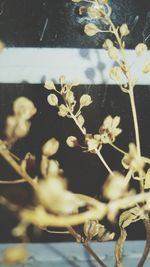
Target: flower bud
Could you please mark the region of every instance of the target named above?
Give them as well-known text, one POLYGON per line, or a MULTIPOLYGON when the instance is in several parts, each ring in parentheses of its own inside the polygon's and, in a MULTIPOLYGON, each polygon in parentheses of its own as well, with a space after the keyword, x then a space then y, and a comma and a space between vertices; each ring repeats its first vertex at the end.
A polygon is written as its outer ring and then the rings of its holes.
POLYGON ((91 23, 87 24, 86 23, 84 30, 85 34, 89 36, 93 36, 100 32, 100 30, 95 24, 91 23))
POLYGON ((54 94, 50 94, 47 98, 48 103, 52 106, 58 106, 58 99, 56 95, 54 94))
POLYGON ((146 44, 142 43, 140 43, 135 47, 135 51, 137 56, 142 56, 146 51, 147 53, 148 48, 147 48, 146 44))
POLYGON ((128 25, 126 24, 122 24, 120 27, 120 33, 122 37, 128 35, 130 32, 128 28, 128 25))
POLYGON ((44 145, 42 149, 43 155, 45 155, 47 157, 54 155, 58 150, 59 148, 59 143, 55 138, 51 138, 51 139, 47 141, 44 145))

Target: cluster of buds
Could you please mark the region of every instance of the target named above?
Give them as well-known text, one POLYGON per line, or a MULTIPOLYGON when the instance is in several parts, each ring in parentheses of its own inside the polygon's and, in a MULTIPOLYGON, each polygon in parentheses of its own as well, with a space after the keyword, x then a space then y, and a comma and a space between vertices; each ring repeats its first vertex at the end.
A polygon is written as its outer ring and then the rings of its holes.
POLYGON ((50 93, 47 98, 48 102, 51 106, 56 106, 58 109, 58 115, 62 117, 73 118, 78 125, 84 134, 85 132, 86 134, 86 130, 83 126, 85 121, 83 116, 81 113, 83 108, 89 106, 92 102, 91 96, 87 94, 82 95, 79 100, 79 103, 77 103, 73 90, 73 88, 79 85, 79 83, 77 82, 70 83, 66 83, 64 75, 59 79, 60 83, 61 89, 58 91, 52 81, 46 81, 45 84, 45 88, 50 91, 52 90, 56 93, 50 93), (59 100, 58 99, 57 94, 62 96, 63 102, 64 103, 59 104, 59 100))
MULTIPOLYGON (((88 152, 95 153, 96 151, 101 149, 103 144, 110 144, 114 142, 115 142, 116 138, 122 131, 118 126, 120 122, 120 117, 116 116, 114 118, 109 115, 105 119, 99 130, 99 134, 85 134, 85 146, 82 148, 86 148, 88 152)), ((69 136, 66 141, 67 145, 72 148, 79 146, 82 147, 79 143, 77 138, 74 136, 69 136)))
POLYGON ((30 120, 35 113, 36 113, 36 109, 32 101, 28 99, 25 97, 20 97, 14 101, 13 105, 13 109, 14 115, 8 117, 6 121, 6 128, 5 132, 7 139, 7 140, 9 143, 13 143, 17 141, 19 139, 24 137, 28 134, 31 125, 30 120))

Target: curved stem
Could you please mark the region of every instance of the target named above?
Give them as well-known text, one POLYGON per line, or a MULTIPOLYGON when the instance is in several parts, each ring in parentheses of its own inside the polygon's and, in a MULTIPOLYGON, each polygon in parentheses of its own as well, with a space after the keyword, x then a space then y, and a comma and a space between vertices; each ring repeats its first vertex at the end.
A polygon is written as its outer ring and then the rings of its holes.
POLYGON ((139 262, 137 267, 143 267, 146 260, 150 251, 150 224, 149 220, 145 220, 143 221, 145 226, 147 239, 144 251, 141 260, 140 258, 140 262, 139 262))
POLYGON ((18 184, 27 182, 23 179, 20 179, 16 180, 12 180, 14 181, 8 180, 0 180, 0 184, 18 184))
POLYGON ((4 144, 2 140, 0 143, 0 154, 10 165, 20 176, 34 188, 35 188, 36 185, 34 180, 24 171, 21 169, 20 165, 16 162, 7 149, 4 144))
POLYGON ((41 228, 50 227, 67 227, 71 225, 77 225, 85 223, 85 221, 92 219, 96 219, 99 220, 103 218, 107 213, 107 205, 102 203, 99 201, 91 197, 85 195, 77 194, 76 195, 78 199, 83 201, 89 208, 89 209, 81 213, 65 215, 61 215, 59 216, 47 213, 45 209, 42 206, 31 209, 23 209, 20 214, 20 216, 25 223, 32 223, 37 226, 41 228), (40 221, 39 219, 40 216, 40 221))
POLYGON ((112 143, 110 143, 110 147, 111 146, 116 150, 125 155, 126 154, 128 153, 126 152, 114 144, 112 143))

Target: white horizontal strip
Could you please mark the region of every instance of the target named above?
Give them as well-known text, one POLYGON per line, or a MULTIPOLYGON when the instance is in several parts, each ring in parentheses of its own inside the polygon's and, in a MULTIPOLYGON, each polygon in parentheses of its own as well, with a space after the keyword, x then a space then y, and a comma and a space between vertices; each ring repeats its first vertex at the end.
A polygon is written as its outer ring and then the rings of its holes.
MULTIPOLYGON (((57 82, 59 77, 64 74, 68 80, 79 80, 81 84, 116 84, 109 76, 110 68, 114 65, 113 61, 109 59, 106 51, 102 49, 87 49, 65 48, 6 48, 0 55, 0 83, 16 83, 27 82, 32 84, 36 83, 37 84, 42 82, 47 79, 53 79, 57 82)), ((150 84, 150 75, 148 74, 142 76, 141 72, 142 66, 145 60, 150 58, 150 50, 142 57, 136 57, 134 50, 127 50, 126 54, 129 61, 132 66, 132 71, 134 79, 138 79, 137 83, 142 85, 146 85, 150 84)))

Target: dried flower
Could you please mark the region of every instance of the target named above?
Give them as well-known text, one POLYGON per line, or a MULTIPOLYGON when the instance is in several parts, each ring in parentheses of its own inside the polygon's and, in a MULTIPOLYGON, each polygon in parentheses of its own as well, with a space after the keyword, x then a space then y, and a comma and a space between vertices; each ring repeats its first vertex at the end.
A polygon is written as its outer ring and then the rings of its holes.
POLYGON ((146 74, 150 72, 150 60, 147 60, 144 64, 142 68, 143 73, 146 74))
POLYGON ((51 80, 47 80, 45 83, 44 87, 49 90, 56 90, 56 88, 53 81, 51 80))
POLYGON ((119 31, 120 29, 120 33, 122 37, 128 35, 130 32, 127 24, 123 24, 121 25, 119 31))
POLYGON ((78 141, 76 137, 74 136, 69 136, 66 141, 67 145, 72 148, 73 148, 78 145, 78 141))
POLYGON ((100 149, 102 142, 101 144, 101 140, 100 135, 94 135, 94 136, 90 134, 87 134, 85 138, 85 141, 88 148, 88 151, 95 153, 95 150, 100 149))
POLYGON ((118 198, 122 197, 127 193, 128 185, 125 180, 125 177, 121 174, 118 172, 113 172, 113 175, 109 175, 105 183, 104 184, 103 189, 103 193, 104 197, 105 197, 110 200, 118 199, 118 198))
POLYGON ((102 31, 94 24, 92 23, 88 23, 90 24, 86 24, 84 30, 85 34, 89 36, 93 36, 102 31))
POLYGON ((22 119, 27 120, 31 118, 36 112, 37 111, 32 101, 25 97, 20 97, 16 99, 13 104, 13 110, 15 115, 22 118, 22 119))
POLYGON ((120 117, 116 116, 114 118, 109 115, 109 116, 106 117, 102 125, 99 130, 99 131, 101 138, 101 142, 105 144, 108 143, 113 143, 118 135, 123 131, 118 127, 118 126, 120 122, 120 117))
POLYGON ((122 160, 122 165, 123 165, 125 169, 129 169, 133 171, 133 173, 136 172, 141 172, 139 171, 143 170, 144 164, 144 162, 142 158, 138 155, 137 150, 137 149, 134 143, 130 143, 129 146, 129 150, 128 154, 125 155, 122 160))
POLYGON ((58 99, 56 95, 54 94, 50 94, 47 98, 48 103, 52 106, 58 106, 58 99))
POLYGON ((83 228, 85 236, 87 237, 88 241, 92 240, 93 238, 94 237, 98 234, 101 227, 101 226, 98 222, 97 220, 90 220, 85 223, 83 228))
POLYGON ((52 138, 46 142, 43 146, 42 151, 44 156, 45 155, 47 157, 49 157, 53 155, 58 151, 59 147, 59 142, 54 138, 52 138))
POLYGON ((145 53, 146 53, 148 49, 146 44, 142 43, 140 43, 135 47, 135 51, 137 56, 141 56, 145 53))

